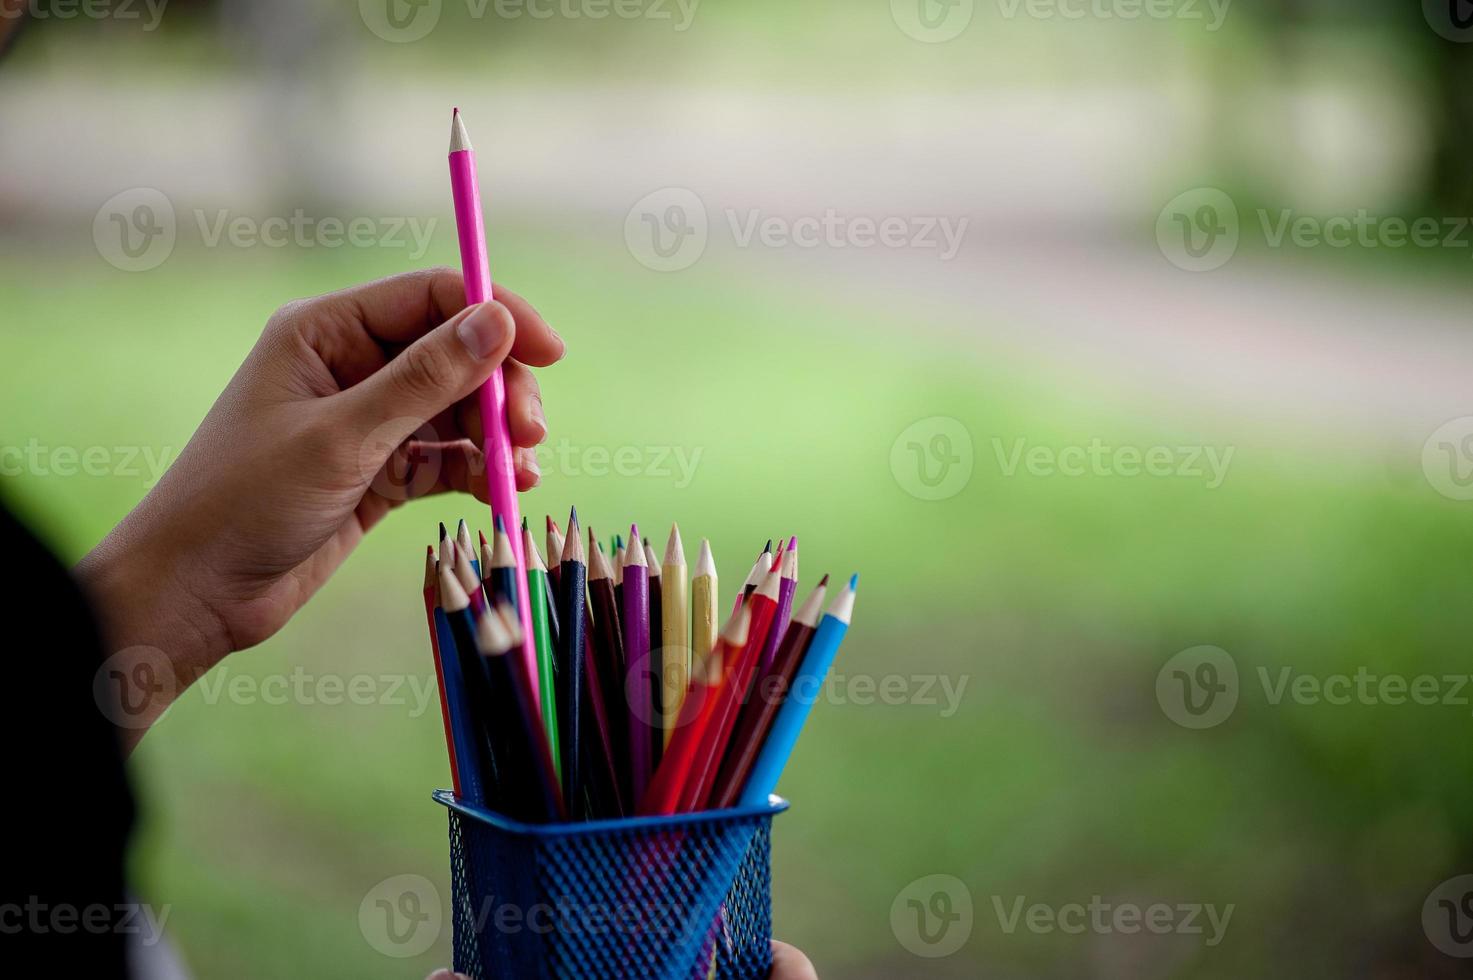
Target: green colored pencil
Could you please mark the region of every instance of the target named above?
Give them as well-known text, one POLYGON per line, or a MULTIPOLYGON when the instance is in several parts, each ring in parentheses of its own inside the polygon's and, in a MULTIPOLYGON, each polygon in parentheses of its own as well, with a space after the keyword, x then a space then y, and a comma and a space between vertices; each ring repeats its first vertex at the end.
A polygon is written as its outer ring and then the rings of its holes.
POLYGON ((561 783, 561 756, 559 742, 556 703, 556 686, 560 681, 555 675, 555 662, 548 615, 547 597, 549 593, 547 568, 524 519, 522 531, 524 553, 527 564, 527 587, 538 667, 541 710, 553 761, 561 783))

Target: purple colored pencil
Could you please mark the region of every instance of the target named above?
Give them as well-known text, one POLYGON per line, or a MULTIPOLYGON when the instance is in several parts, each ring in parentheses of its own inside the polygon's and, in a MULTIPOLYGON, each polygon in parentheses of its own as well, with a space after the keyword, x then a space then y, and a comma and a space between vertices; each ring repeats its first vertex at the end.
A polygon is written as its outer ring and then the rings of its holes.
POLYGON ((629 728, 630 782, 633 800, 641 799, 649 781, 652 762, 651 742, 655 717, 651 696, 652 688, 649 676, 650 642, 648 571, 637 526, 632 527, 623 570, 621 619, 627 668, 624 691, 629 703, 629 728))
POLYGON ((764 676, 772 665, 777 649, 790 621, 798 576, 798 558, 796 536, 791 536, 782 553, 778 601, 773 620, 760 655, 758 676, 764 676))

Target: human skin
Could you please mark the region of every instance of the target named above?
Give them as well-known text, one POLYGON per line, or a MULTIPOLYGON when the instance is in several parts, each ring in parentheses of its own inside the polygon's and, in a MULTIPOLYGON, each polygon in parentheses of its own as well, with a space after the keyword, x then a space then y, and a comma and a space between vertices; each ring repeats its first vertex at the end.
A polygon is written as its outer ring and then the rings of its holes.
POLYGON ((74 570, 100 616, 109 647, 109 675, 121 679, 104 708, 118 725, 129 749, 187 686, 232 652, 256 645, 277 632, 325 582, 374 526, 406 499, 453 491, 487 499, 477 388, 499 366, 504 373, 518 490, 534 487, 540 476, 533 450, 548 434, 539 390, 530 368, 552 365, 564 355, 564 343, 527 301, 498 286, 497 301, 466 308, 460 272, 441 269, 411 273, 286 305, 271 317, 256 344, 164 478, 74 570))

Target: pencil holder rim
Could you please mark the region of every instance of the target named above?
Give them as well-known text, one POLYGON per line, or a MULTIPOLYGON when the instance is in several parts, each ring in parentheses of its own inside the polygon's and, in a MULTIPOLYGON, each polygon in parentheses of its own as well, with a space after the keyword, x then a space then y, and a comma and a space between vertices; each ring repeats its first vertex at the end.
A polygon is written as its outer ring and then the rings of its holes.
POLYGON ((464 816, 508 833, 538 837, 563 837, 635 830, 668 829, 692 824, 743 818, 776 816, 791 807, 789 801, 774 794, 770 795, 768 803, 716 810, 709 810, 663 816, 649 816, 542 824, 527 824, 461 800, 450 789, 438 789, 432 792, 433 801, 464 816))

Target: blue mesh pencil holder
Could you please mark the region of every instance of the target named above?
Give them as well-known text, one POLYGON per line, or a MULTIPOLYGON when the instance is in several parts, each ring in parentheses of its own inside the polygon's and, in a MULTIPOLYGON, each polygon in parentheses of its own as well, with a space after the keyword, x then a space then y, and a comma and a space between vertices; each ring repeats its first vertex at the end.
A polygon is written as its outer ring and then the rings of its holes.
POLYGON ((450 791, 440 790, 433 797, 449 810, 455 970, 476 979, 591 977, 702 980, 713 975, 724 980, 766 977, 771 967, 770 830, 773 816, 788 808, 786 801, 776 800, 769 805, 673 816, 541 825, 524 824, 460 801, 450 791))

